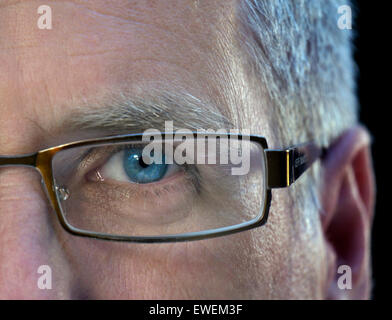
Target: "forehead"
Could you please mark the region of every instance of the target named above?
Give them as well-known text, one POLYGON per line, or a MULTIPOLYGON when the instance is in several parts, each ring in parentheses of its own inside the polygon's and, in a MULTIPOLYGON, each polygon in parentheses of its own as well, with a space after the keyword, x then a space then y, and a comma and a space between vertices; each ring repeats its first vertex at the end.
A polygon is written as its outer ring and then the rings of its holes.
POLYGON ((113 92, 124 90, 142 95, 161 88, 174 90, 181 88, 202 99, 214 101, 219 107, 228 109, 226 94, 235 87, 232 78, 239 78, 235 57, 236 21, 235 5, 230 1, 177 0, 157 1, 136 1, 122 0, 110 1, 93 0, 89 1, 49 1, 52 17, 52 30, 38 29, 37 22, 40 16, 37 10, 43 3, 39 1, 0 1, 0 98, 1 122, 11 127, 22 117, 26 117, 47 130, 56 127, 75 105, 102 100, 113 92))

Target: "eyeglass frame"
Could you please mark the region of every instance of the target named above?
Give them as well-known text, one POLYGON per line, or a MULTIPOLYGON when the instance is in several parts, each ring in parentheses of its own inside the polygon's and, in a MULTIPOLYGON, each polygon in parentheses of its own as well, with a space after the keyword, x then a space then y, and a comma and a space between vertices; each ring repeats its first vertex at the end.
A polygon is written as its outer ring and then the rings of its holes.
MULTIPOLYGON (((140 243, 153 243, 176 242, 199 240, 229 235, 235 233, 241 232, 262 226, 267 222, 272 200, 272 189, 286 188, 293 184, 317 159, 325 157, 326 149, 318 147, 314 142, 309 142, 282 149, 269 149, 266 138, 258 135, 247 135, 227 133, 226 134, 205 132, 188 132, 183 135, 192 135, 195 139, 200 133, 205 137, 217 137, 226 136, 230 139, 233 135, 237 140, 247 139, 260 145, 264 152, 265 175, 267 179, 264 197, 265 197, 263 212, 258 218, 232 226, 187 233, 156 236, 136 236, 116 235, 79 229, 68 223, 62 210, 56 189, 56 183, 53 175, 52 160, 57 153, 64 150, 80 147, 108 144, 122 143, 140 141, 144 133, 128 134, 76 141, 52 147, 28 154, 11 156, 0 156, 0 167, 22 166, 35 168, 41 175, 41 182, 60 223, 63 228, 72 235, 105 240, 140 243)), ((163 132, 162 135, 182 134, 180 132, 163 132)))

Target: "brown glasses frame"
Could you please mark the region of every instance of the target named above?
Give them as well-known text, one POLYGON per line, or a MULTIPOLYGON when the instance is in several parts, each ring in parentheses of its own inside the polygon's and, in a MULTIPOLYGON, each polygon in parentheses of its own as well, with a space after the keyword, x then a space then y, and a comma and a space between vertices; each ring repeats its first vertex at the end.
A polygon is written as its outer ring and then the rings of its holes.
MULTIPOLYGON (((114 235, 83 230, 74 227, 67 222, 60 205, 53 175, 52 160, 57 153, 63 150, 86 146, 94 147, 98 145, 140 141, 143 134, 128 134, 73 142, 53 147, 30 154, 14 156, 0 156, 0 167, 11 166, 24 166, 36 168, 40 174, 49 199, 63 228, 73 235, 106 240, 147 243, 160 242, 172 242, 198 240, 227 235, 255 228, 264 225, 267 221, 272 198, 272 189, 288 187, 296 181, 325 151, 311 142, 284 149, 268 149, 267 141, 264 137, 256 135, 226 134, 192 132, 191 134, 195 138, 202 134, 203 136, 220 138, 222 136, 233 137, 240 140, 247 139, 258 144, 263 148, 266 177, 265 199, 261 214, 253 220, 233 226, 203 231, 175 235, 155 236, 126 236, 114 235)), ((162 136, 180 134, 178 131, 169 133, 162 133, 162 136)), ((189 132, 182 135, 189 135, 189 132)))

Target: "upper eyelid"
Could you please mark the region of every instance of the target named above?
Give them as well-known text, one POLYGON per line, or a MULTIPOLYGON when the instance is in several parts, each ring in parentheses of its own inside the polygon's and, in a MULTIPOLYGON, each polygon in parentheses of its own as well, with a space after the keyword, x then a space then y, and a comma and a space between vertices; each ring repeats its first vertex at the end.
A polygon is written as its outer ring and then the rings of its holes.
MULTIPOLYGON (((103 153, 98 153, 94 154, 94 152, 104 147, 102 146, 97 147, 91 146, 83 148, 74 148, 77 153, 75 157, 66 157, 61 166, 57 166, 56 172, 56 176, 69 177, 73 176, 79 172, 83 172, 90 169, 91 164, 96 162, 98 155, 103 153), (81 150, 79 153, 78 149, 81 150)), ((106 160, 104 157, 102 161, 106 160)), ((67 151, 72 150, 71 148, 67 151)), ((60 151, 59 156, 62 152, 60 151)))
MULTIPOLYGON (((106 149, 106 146, 100 146, 98 147, 93 147, 88 150, 88 152, 83 158, 80 165, 85 166, 87 166, 86 162, 90 161, 95 162, 96 158, 101 155, 102 155, 103 152, 99 152, 100 149, 106 149)), ((129 148, 131 148, 137 146, 136 144, 128 144, 126 145, 111 145, 109 146, 111 149, 105 152, 104 151, 105 156, 104 159, 108 160, 112 156, 117 153, 129 148)))

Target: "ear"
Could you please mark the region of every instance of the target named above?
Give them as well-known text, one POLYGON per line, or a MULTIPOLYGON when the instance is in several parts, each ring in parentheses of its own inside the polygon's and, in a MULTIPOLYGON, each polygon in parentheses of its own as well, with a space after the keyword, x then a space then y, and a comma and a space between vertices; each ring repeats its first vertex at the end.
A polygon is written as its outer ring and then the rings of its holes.
POLYGON ((368 132, 362 127, 358 126, 343 133, 329 148, 322 162, 323 172, 323 182, 321 199, 324 212, 320 215, 327 249, 327 262, 329 274, 325 289, 327 298, 332 299, 369 299, 371 288, 370 249, 370 234, 372 219, 374 211, 375 187, 370 148, 370 138, 368 132))

